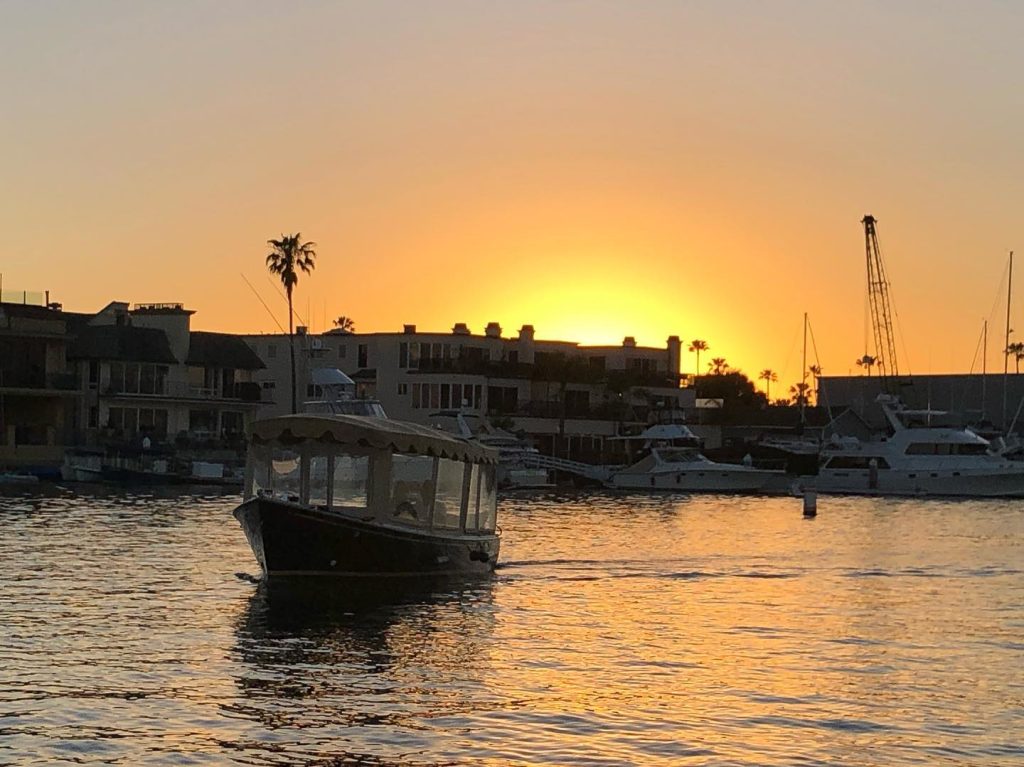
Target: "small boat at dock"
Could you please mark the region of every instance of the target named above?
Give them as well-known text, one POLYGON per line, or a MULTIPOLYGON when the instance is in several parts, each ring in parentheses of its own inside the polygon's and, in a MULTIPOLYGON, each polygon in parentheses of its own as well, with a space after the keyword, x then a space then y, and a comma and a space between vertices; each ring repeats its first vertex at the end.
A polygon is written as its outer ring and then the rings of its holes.
POLYGON ((495 568, 501 542, 497 525, 496 474, 498 451, 421 426, 377 417, 303 414, 264 419, 251 424, 243 502, 234 510, 267 581, 294 576, 435 576, 462 573, 488 573, 495 568))

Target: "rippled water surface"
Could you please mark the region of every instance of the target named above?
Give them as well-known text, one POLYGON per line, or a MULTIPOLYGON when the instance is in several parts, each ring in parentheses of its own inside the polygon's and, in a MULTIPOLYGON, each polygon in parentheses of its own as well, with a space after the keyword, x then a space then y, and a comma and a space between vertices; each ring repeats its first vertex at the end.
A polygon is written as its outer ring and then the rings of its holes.
POLYGON ((235 575, 258 571, 231 511, 237 498, 188 494, 160 495, 53 487, 0 497, 0 764, 481 765, 563 764, 586 765, 1007 765, 1024 763, 1024 503, 821 498, 817 520, 803 520, 799 500, 785 498, 556 496, 511 498, 502 501, 503 565, 493 579, 326 600, 267 591, 235 575))

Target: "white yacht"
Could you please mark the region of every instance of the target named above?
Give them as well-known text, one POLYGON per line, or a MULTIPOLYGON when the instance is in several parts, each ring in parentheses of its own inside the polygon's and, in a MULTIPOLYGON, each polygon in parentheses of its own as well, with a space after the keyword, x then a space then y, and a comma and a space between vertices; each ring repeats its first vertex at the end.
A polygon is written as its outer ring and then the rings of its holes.
POLYGON ((499 487, 510 489, 541 489, 553 487, 548 470, 537 465, 533 458, 539 455, 539 451, 524 440, 507 431, 495 427, 476 414, 465 412, 459 409, 435 411, 429 415, 430 424, 434 427, 459 437, 477 442, 482 445, 498 450, 499 456, 497 479, 499 487))
POLYGON ((303 412, 313 414, 342 415, 352 415, 381 418, 387 418, 386 412, 379 400, 368 398, 361 398, 356 395, 356 384, 352 379, 340 370, 335 368, 318 368, 311 371, 311 393, 314 398, 303 403, 303 412))
POLYGON ((611 474, 606 483, 609 488, 628 490, 665 490, 683 492, 781 493, 789 489, 785 471, 755 468, 749 461, 739 464, 718 463, 710 460, 700 452, 700 439, 682 423, 663 423, 650 426, 642 433, 630 439, 643 441, 642 456, 638 461, 611 474))
POLYGON ((817 492, 849 494, 961 496, 965 497, 1024 497, 1024 464, 1010 460, 993 451, 989 442, 969 429, 931 426, 930 419, 940 413, 907 409, 894 397, 883 395, 878 399, 889 425, 889 433, 876 439, 836 438, 823 449, 816 484, 817 492))

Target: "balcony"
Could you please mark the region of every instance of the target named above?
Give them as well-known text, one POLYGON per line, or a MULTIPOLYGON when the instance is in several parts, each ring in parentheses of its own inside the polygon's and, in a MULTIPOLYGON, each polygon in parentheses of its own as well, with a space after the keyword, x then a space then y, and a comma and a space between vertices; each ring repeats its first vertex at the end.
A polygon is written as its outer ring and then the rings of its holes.
POLYGON ((103 390, 103 395, 118 397, 146 397, 216 401, 226 401, 252 403, 259 403, 263 397, 260 385, 255 382, 236 382, 227 392, 218 388, 196 386, 185 382, 173 381, 159 381, 154 383, 153 391, 147 391, 145 386, 140 390, 129 390, 125 387, 109 386, 103 390))

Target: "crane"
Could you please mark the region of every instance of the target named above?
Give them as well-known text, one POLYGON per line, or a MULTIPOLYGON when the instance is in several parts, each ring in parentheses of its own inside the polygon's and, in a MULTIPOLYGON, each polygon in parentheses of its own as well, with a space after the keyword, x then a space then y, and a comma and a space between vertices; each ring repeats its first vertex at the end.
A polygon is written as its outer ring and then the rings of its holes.
POLYGON ((876 232, 876 220, 870 213, 862 219, 865 235, 868 293, 868 298, 875 348, 875 356, 874 363, 877 367, 883 391, 890 394, 897 394, 899 375, 893 319, 893 312, 889 295, 889 286, 876 232))

